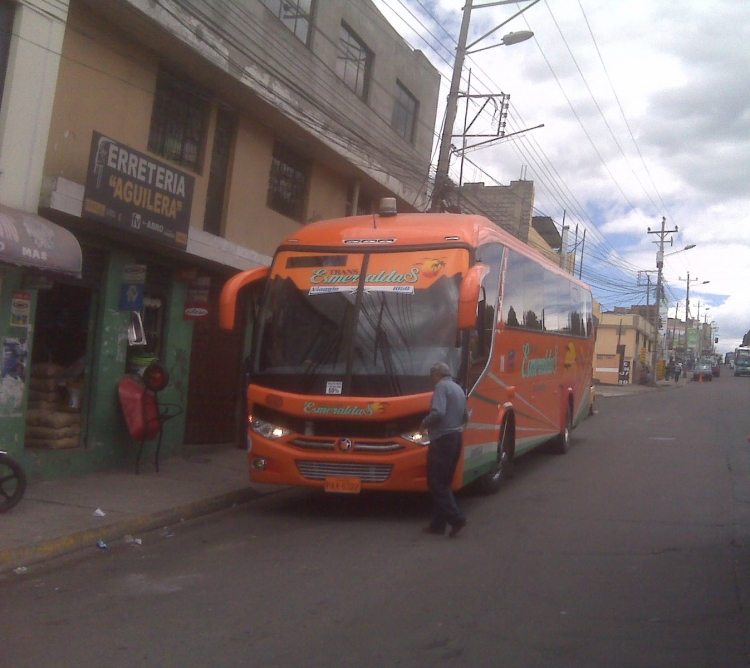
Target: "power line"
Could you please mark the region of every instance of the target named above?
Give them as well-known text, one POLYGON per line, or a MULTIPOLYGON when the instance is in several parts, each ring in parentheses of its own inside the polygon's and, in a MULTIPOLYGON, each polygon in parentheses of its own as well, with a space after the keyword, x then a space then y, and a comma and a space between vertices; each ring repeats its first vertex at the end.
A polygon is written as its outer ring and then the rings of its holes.
POLYGON ((664 210, 673 218, 659 191, 649 170, 626 116, 622 105, 616 92, 610 76, 603 59, 602 55, 582 4, 580 0, 578 0, 579 6, 599 59, 613 95, 631 139, 640 159, 645 171, 664 210))

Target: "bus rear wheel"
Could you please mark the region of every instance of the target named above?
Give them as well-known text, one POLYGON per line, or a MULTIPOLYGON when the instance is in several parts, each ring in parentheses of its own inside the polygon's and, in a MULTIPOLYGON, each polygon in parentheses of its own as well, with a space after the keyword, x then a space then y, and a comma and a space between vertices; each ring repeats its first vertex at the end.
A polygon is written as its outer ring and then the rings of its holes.
POLYGON ((555 454, 566 454, 570 450, 572 427, 572 411, 570 405, 567 405, 565 423, 563 429, 553 442, 552 445, 552 452, 555 454))
POLYGON ((497 448, 497 458, 496 465, 494 470, 482 476, 479 480, 479 489, 481 493, 489 495, 495 493, 500 489, 502 481, 513 477, 513 439, 510 433, 511 428, 507 418, 503 423, 500 437, 497 448))

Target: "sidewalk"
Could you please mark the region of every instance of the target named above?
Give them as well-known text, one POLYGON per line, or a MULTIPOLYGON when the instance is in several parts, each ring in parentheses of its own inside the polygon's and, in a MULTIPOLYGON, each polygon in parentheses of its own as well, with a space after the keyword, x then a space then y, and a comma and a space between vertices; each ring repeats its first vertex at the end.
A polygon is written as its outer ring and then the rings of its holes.
POLYGON ((603 385, 601 384, 595 385, 595 394, 596 398, 609 398, 613 397, 626 396, 659 390, 682 387, 690 380, 683 376, 676 384, 674 381, 658 380, 654 386, 636 384, 620 385, 603 385))
POLYGON ((275 486, 252 484, 249 479, 246 452, 233 446, 202 453, 160 460, 160 472, 156 473, 151 462, 141 462, 141 473, 135 476, 134 469, 101 472, 63 480, 42 482, 29 485, 21 502, 9 512, 0 515, 0 573, 89 547, 95 547, 98 541, 110 542, 196 517, 254 499, 281 489, 275 486))

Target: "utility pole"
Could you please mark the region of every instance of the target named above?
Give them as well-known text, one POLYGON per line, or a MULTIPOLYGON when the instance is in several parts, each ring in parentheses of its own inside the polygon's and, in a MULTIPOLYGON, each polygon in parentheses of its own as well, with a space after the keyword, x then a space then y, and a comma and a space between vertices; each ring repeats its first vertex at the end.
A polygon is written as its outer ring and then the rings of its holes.
POLYGON ((690 274, 688 271, 686 279, 679 278, 680 281, 686 281, 687 286, 686 289, 686 298, 685 331, 685 351, 686 357, 688 350, 688 331, 691 329, 690 324, 690 315, 689 307, 690 305, 689 294, 691 283, 700 283, 702 286, 711 282, 707 281, 700 282, 698 278, 690 279, 690 274))
POLYGON ((579 280, 581 279, 582 275, 584 251, 585 248, 586 230, 584 227, 581 249, 581 257, 579 267, 579 277, 578 275, 579 280))
POLYGON ((440 212, 443 195, 446 189, 448 178, 451 142, 457 111, 458 96, 466 49, 473 0, 465 0, 462 22, 459 35, 451 83, 447 101, 445 120, 441 137, 437 166, 431 206, 431 212, 440 212))
POLYGON ((649 227, 647 230, 649 234, 654 234, 658 235, 659 239, 657 243, 659 247, 656 257, 656 264, 658 272, 657 276, 656 297, 656 305, 654 321, 654 344, 652 354, 652 382, 656 382, 656 372, 658 356, 659 338, 659 316, 661 301, 662 277, 664 254, 664 242, 666 237, 670 234, 679 232, 677 226, 672 230, 665 230, 666 218, 662 216, 661 226, 661 230, 657 231, 652 231, 649 227))
POLYGON ((679 302, 676 302, 675 307, 675 316, 673 321, 672 336, 672 348, 675 359, 676 357, 676 347, 677 349, 676 340, 676 328, 678 316, 679 302))
MULTIPOLYGON (((682 280, 686 280, 687 284, 686 289, 686 301, 685 305, 686 309, 686 327, 687 325, 687 320, 689 316, 689 307, 690 303, 689 299, 690 281, 690 274, 688 270, 686 279, 679 279, 682 280)), ((696 277, 695 281, 699 280, 696 277)))
POLYGON ((651 288, 650 274, 655 272, 657 270, 643 270, 638 272, 638 285, 641 286, 641 274, 645 274, 647 279, 647 283, 646 304, 645 318, 647 322, 653 322, 653 316, 651 304, 650 300, 651 288))
MULTIPOLYGON (((518 31, 504 36, 499 43, 479 49, 472 49, 476 44, 481 41, 540 1, 536 0, 467 46, 473 0, 465 0, 462 21, 457 46, 450 88, 447 100, 445 119, 441 137, 431 204, 431 212, 439 212, 447 189, 452 137, 457 113, 459 90, 464 61, 467 54, 473 53, 501 45, 509 46, 533 37, 533 31, 518 31)), ((487 7, 516 3, 518 0, 496 0, 498 1, 477 6, 477 9, 487 7)))

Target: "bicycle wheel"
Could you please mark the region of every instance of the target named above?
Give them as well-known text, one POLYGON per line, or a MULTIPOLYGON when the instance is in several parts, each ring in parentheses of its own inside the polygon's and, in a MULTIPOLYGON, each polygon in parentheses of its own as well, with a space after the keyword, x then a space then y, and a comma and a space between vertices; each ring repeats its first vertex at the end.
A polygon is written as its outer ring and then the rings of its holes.
POLYGON ((18 462, 5 453, 0 453, 0 513, 6 512, 15 506, 21 499, 25 492, 27 481, 25 473, 18 462))

